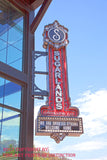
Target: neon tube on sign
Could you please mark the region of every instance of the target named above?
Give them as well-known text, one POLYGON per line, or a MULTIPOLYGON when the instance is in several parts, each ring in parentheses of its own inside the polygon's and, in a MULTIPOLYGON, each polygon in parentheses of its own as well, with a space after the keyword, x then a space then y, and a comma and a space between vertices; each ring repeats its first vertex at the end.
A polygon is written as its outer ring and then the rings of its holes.
POLYGON ((60 55, 59 51, 54 51, 54 59, 55 63, 54 61, 55 69, 55 74, 54 72, 55 76, 55 85, 56 83, 55 92, 55 96, 56 108, 57 110, 61 110, 62 108, 62 95, 61 80, 61 74, 60 65, 61 67, 60 60, 60 55))

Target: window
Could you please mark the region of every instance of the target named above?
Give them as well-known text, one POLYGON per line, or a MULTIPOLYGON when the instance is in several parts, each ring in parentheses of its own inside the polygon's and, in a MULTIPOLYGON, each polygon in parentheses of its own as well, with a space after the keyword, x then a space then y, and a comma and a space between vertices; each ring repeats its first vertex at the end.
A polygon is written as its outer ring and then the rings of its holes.
POLYGON ((15 108, 20 109, 21 107, 21 86, 5 79, 1 78, 0 79, 0 103, 11 106, 15 108))
POLYGON ((1 155, 5 152, 5 148, 10 148, 10 146, 14 148, 17 148, 19 144, 19 138, 20 124, 21 106, 21 93, 22 87, 17 84, 14 83, 5 79, 1 78, 0 79, 0 155, 1 155))
POLYGON ((11 6, 11 4, 4 0, 0 0, 0 61, 1 61, 21 71, 22 71, 22 67, 23 47, 23 14, 11 6))

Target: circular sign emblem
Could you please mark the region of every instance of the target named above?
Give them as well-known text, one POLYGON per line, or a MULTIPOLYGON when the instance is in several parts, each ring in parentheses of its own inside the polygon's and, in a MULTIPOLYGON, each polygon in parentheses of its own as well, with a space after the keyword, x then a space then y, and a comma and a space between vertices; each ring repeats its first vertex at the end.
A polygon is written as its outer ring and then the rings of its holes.
POLYGON ((48 31, 48 35, 49 39, 55 43, 60 43, 64 41, 65 39, 65 32, 59 28, 52 28, 48 31))

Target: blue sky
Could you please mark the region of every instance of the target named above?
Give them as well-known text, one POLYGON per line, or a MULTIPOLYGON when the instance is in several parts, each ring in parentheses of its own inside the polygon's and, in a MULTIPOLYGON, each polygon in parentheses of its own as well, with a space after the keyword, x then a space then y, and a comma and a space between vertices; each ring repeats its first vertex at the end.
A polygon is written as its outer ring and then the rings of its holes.
MULTIPOLYGON (((35 50, 45 51, 42 46, 43 42, 43 38, 42 35, 45 25, 52 23, 56 20, 58 20, 60 24, 65 26, 69 30, 68 35, 69 43, 67 47, 67 58, 68 72, 69 90, 69 94, 71 98, 71 104, 77 106, 80 110, 80 117, 83 117, 84 129, 84 134, 79 137, 66 137, 60 144, 56 144, 50 137, 46 137, 34 136, 34 143, 36 147, 42 146, 40 147, 48 146, 51 153, 75 153, 77 157, 73 157, 72 160, 107 160, 107 154, 106 150, 107 146, 107 114, 106 110, 107 106, 107 68, 107 7, 107 0, 66 0, 53 0, 53 1, 48 9, 35 33, 35 50)), ((42 104, 45 104, 45 101, 39 101, 35 100, 35 118, 37 114, 37 111, 42 104)), ((45 69, 44 62, 37 66, 37 69, 45 69)), ((39 81, 37 83, 41 88, 45 88, 43 83, 39 81)))

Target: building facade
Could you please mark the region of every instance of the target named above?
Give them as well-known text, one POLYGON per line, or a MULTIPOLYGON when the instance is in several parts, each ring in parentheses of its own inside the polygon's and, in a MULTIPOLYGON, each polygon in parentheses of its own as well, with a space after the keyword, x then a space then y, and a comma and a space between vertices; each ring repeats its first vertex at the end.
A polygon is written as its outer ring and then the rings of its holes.
MULTIPOLYGON (((23 156, 17 156, 17 159, 21 159, 26 160, 30 158, 27 155, 27 150, 26 148, 33 148, 33 124, 34 118, 33 120, 34 112, 34 100, 32 97, 32 52, 34 49, 34 33, 52 0, 0 0, 0 155, 2 155, 10 145, 17 148, 24 148, 21 152, 23 156), (39 6, 40 8, 36 16, 34 16, 34 10, 38 8, 39 6)), ((33 150, 31 149, 29 153, 33 153, 33 150)), ((29 159, 31 160, 34 158, 32 157, 29 159)))

